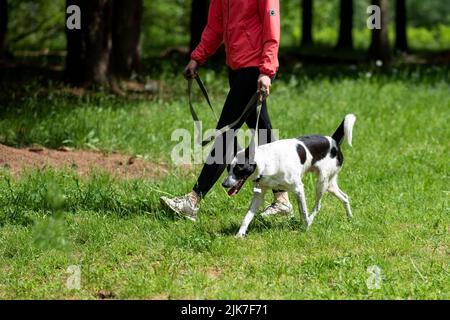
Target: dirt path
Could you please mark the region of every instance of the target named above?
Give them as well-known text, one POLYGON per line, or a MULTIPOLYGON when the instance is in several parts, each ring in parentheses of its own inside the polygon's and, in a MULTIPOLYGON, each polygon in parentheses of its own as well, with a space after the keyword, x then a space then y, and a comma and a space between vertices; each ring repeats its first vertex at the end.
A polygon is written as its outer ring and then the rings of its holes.
POLYGON ((130 178, 154 178, 162 176, 167 173, 167 168, 165 165, 153 163, 145 160, 117 153, 105 154, 100 152, 83 150, 71 150, 67 149, 53 150, 40 147, 34 147, 23 149, 19 149, 6 146, 0 144, 0 167, 9 169, 14 174, 19 174, 24 170, 30 168, 44 169, 49 167, 56 168, 69 168, 75 170, 82 176, 86 176, 93 170, 98 170, 105 171, 117 177, 130 178))

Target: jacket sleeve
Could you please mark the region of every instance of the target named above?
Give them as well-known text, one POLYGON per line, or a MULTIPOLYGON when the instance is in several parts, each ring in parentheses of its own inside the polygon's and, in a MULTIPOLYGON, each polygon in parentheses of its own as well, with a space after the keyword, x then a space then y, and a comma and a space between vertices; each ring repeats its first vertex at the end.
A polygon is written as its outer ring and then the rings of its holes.
POLYGON ((263 50, 259 67, 261 73, 273 77, 276 73, 279 67, 278 54, 280 39, 280 11, 279 0, 258 0, 259 8, 259 12, 263 28, 262 36, 263 38, 263 50))
POLYGON ((205 28, 202 34, 200 43, 198 45, 191 55, 191 59, 196 60, 199 64, 203 64, 220 46, 223 40, 223 34, 222 11, 221 4, 220 0, 211 0, 209 10, 207 26, 205 28))

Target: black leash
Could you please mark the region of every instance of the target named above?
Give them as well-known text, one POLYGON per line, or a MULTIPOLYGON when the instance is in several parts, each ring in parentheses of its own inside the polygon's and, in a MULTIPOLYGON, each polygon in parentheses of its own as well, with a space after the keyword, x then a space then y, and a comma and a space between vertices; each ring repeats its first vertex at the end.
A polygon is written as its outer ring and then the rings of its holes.
MULTIPOLYGON (((256 147, 258 144, 258 127, 260 114, 262 105, 262 101, 260 98, 261 92, 257 90, 245 107, 239 118, 230 124, 227 125, 218 130, 215 135, 208 138, 203 141, 199 135, 199 142, 203 146, 205 146, 214 140, 218 136, 224 133, 236 125, 256 106, 257 112, 257 117, 255 133, 255 137, 256 147)), ((188 97, 190 112, 196 126, 198 132, 201 133, 200 121, 197 114, 194 109, 192 103, 192 79, 188 79, 188 97)), ((195 79, 201 90, 209 106, 217 121, 218 119, 216 114, 212 106, 207 90, 198 74, 195 79)))
MULTIPOLYGON (((218 119, 210 100, 207 90, 199 76, 196 76, 195 79, 201 90, 210 108, 216 119, 217 122, 219 120, 218 119)), ((193 107, 192 102, 191 91, 192 93, 192 79, 188 79, 188 88, 189 104, 191 113, 194 120, 195 121, 199 121, 199 119, 193 107)))

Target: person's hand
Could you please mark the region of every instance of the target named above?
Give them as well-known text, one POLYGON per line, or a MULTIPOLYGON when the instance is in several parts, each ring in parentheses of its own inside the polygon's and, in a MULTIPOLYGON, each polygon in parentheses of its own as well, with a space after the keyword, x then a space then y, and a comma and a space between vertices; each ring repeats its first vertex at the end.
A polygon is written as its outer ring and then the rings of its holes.
POLYGON ((192 79, 196 77, 197 75, 198 64, 195 60, 191 59, 189 63, 187 65, 184 70, 184 75, 186 78, 187 79, 192 79))
POLYGON ((271 82, 271 78, 268 76, 264 74, 260 74, 258 78, 258 90, 260 93, 260 99, 261 101, 266 99, 269 95, 270 93, 271 82))

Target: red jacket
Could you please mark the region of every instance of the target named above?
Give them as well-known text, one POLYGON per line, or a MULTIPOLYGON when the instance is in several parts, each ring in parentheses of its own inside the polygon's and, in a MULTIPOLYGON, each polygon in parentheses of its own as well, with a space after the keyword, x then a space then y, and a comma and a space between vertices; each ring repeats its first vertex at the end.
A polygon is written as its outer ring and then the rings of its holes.
POLYGON ((279 65, 278 60, 278 52, 280 36, 280 21, 279 0, 211 0, 209 11, 208 22, 203 32, 200 43, 192 53, 190 57, 201 65, 218 49, 223 41, 225 46, 227 61, 227 65, 234 70, 245 67, 258 67, 261 73, 273 77, 277 71, 279 65))

